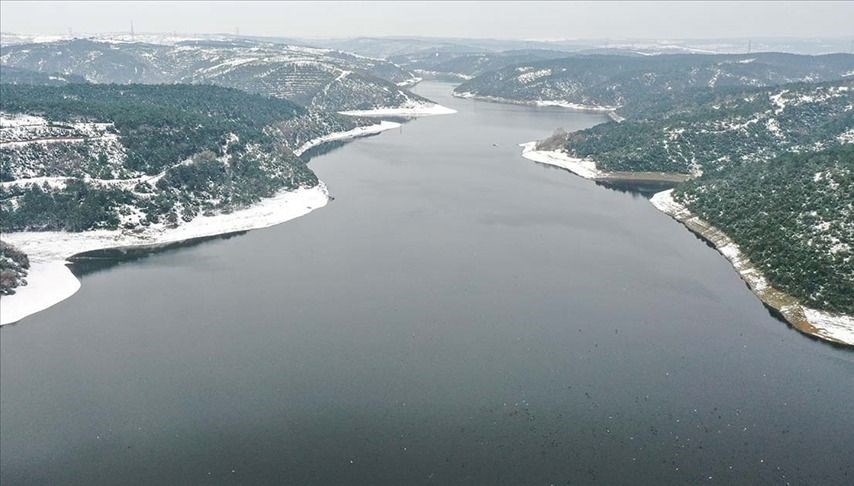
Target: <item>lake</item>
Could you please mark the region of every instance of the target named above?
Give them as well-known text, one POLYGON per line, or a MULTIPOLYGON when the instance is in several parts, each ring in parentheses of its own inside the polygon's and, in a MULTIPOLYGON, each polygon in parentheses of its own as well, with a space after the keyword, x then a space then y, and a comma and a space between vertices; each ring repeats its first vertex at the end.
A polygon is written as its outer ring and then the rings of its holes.
POLYGON ((550 108, 505 105, 451 98, 451 84, 424 82, 414 91, 459 111, 456 115, 422 118, 375 137, 360 139, 312 159, 311 166, 337 198, 324 208, 279 226, 108 262, 80 262, 81 291, 56 306, 0 330, 0 478, 3 484, 531 484, 642 483, 851 484, 854 479, 854 352, 806 338, 769 314, 722 256, 651 205, 641 193, 602 187, 557 168, 535 164, 521 157, 518 144, 550 135, 556 128, 581 129, 606 120, 603 116, 550 108))

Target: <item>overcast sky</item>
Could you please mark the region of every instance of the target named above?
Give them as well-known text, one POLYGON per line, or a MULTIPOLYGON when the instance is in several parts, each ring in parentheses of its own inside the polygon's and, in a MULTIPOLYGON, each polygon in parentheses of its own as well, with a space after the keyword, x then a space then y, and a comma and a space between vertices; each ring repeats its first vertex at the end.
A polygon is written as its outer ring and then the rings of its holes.
POLYGON ((827 2, 689 3, 655 2, 576 3, 538 2, 281 2, 20 2, 4 0, 0 3, 0 27, 4 32, 23 33, 66 34, 70 27, 76 33, 126 32, 133 20, 136 32, 233 33, 238 27, 241 34, 294 37, 429 36, 523 39, 696 38, 796 36, 803 37, 854 37, 854 2, 827 2))

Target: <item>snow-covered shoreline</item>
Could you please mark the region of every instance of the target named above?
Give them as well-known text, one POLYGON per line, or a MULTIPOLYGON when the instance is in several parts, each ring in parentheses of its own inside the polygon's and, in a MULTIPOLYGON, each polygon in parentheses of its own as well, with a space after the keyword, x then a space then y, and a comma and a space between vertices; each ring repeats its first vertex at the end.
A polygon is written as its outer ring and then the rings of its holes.
POLYGON ((804 306, 794 297, 771 286, 767 279, 750 261, 741 251, 737 244, 727 236, 724 232, 691 213, 689 209, 672 198, 673 189, 654 194, 650 201, 656 208, 683 224, 691 231, 699 235, 711 243, 733 266, 754 294, 766 305, 775 310, 798 331, 825 340, 839 344, 854 346, 854 316, 832 314, 804 306))
POLYGON ((579 176, 589 180, 617 182, 621 181, 630 182, 666 182, 680 182, 690 178, 687 174, 656 172, 610 172, 599 169, 594 161, 590 159, 573 157, 561 150, 537 150, 537 140, 521 144, 523 157, 539 163, 560 167, 570 171, 579 176))
POLYGON ((523 157, 533 161, 566 169, 583 178, 593 180, 599 179, 604 177, 608 174, 600 170, 596 167, 595 161, 573 157, 561 151, 553 150, 537 150, 538 141, 533 141, 521 144, 523 157))
POLYGON ((304 215, 327 204, 330 195, 322 182, 313 187, 281 192, 250 207, 225 214, 198 217, 174 228, 167 228, 162 225, 153 225, 138 232, 115 230, 98 230, 75 233, 62 231, 40 232, 12 232, 3 234, 3 240, 27 253, 31 263, 27 278, 28 285, 16 288, 16 294, 2 297, 0 308, 0 325, 10 324, 49 307, 73 295, 80 287, 80 283, 66 265, 69 258, 76 254, 100 249, 157 247, 173 243, 273 226, 304 215))
POLYGON ((380 133, 386 130, 397 128, 401 126, 400 122, 382 121, 380 123, 367 126, 357 127, 351 130, 342 132, 336 132, 307 141, 294 151, 298 157, 310 149, 328 142, 345 140, 372 135, 380 133))
POLYGON ((406 80, 396 83, 397 87, 409 88, 414 86, 423 81, 423 78, 415 76, 406 80))
MULTIPOLYGON (((172 228, 154 224, 138 231, 118 230, 98 230, 75 233, 62 231, 46 232, 14 232, 2 234, 3 240, 25 252, 32 263, 26 279, 28 285, 17 287, 15 294, 2 297, 0 308, 0 325, 10 324, 50 307, 72 296, 80 287, 80 283, 68 268, 68 259, 77 254, 94 250, 132 248, 152 248, 185 241, 273 226, 306 214, 327 204, 329 196, 325 183, 320 182, 317 186, 289 191, 282 191, 247 208, 224 214, 201 216, 172 228)), ((331 141, 346 140, 380 133, 401 126, 396 122, 382 120, 376 124, 328 134, 308 141, 293 152, 298 156, 315 147, 331 141)), ((400 108, 383 108, 375 110, 347 112, 341 114, 359 116, 421 116, 457 113, 455 110, 433 103, 420 103, 400 108)))
MULTIPOLYGON (((656 193, 650 200, 656 208, 672 217, 713 244, 723 256, 727 258, 755 295, 769 307, 774 309, 799 331, 835 343, 854 346, 854 316, 836 315, 803 306, 797 299, 771 286, 767 280, 740 250, 738 246, 723 232, 692 214, 686 207, 672 199, 672 189, 656 193)), ((532 161, 564 168, 585 179, 602 181, 632 178, 631 173, 621 174, 608 173, 597 168, 595 161, 572 157, 564 152, 555 150, 536 150, 537 141, 521 144, 522 156, 532 161)), ((661 174, 664 179, 668 174, 661 174)), ((641 173, 638 178, 645 177, 641 173)))
POLYGON ((397 107, 384 107, 367 110, 359 110, 339 111, 340 114, 352 116, 375 117, 391 116, 414 117, 438 115, 453 114, 458 111, 435 103, 414 103, 414 104, 397 107))
POLYGON ((459 73, 449 72, 435 71, 416 69, 412 71, 417 74, 439 80, 446 79, 453 79, 459 81, 466 81, 474 78, 474 76, 459 73))
POLYGON ((0 326, 16 322, 30 315, 48 308, 72 296, 81 286, 80 282, 67 267, 65 260, 53 259, 54 260, 38 261, 31 260, 26 279, 27 286, 17 287, 15 294, 0 297, 0 326))
POLYGON ((565 108, 580 112, 609 114, 616 111, 619 107, 615 106, 609 106, 589 105, 569 102, 562 100, 522 100, 491 96, 479 95, 469 92, 459 92, 453 91, 453 96, 460 98, 491 102, 531 106, 547 107, 552 106, 565 108))

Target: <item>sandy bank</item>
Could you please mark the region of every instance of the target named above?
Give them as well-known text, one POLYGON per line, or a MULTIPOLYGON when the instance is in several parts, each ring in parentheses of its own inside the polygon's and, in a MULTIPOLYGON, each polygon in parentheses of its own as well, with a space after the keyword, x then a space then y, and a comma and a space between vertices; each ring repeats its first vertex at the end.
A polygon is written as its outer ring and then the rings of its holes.
POLYGON ((656 208, 669 215, 712 244, 723 256, 727 258, 752 291, 769 307, 776 311, 800 332, 839 344, 854 346, 854 316, 837 315, 809 308, 800 304, 796 298, 771 286, 766 278, 741 251, 737 244, 720 230, 691 213, 686 207, 672 198, 673 189, 657 193, 651 198, 651 202, 656 208))

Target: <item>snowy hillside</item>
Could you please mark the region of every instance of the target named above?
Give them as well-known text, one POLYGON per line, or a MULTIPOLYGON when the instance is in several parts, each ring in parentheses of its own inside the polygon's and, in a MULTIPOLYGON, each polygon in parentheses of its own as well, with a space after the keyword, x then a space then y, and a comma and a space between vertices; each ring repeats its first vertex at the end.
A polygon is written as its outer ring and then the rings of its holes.
POLYGON ((593 108, 597 107, 617 109, 622 116, 631 117, 647 110, 649 104, 659 102, 662 97, 679 96, 687 91, 707 88, 718 89, 768 86, 796 82, 816 82, 842 79, 854 71, 854 55, 838 54, 819 56, 805 56, 776 53, 758 53, 750 55, 721 55, 593 56, 580 56, 563 59, 523 63, 483 74, 457 87, 454 93, 460 96, 474 96, 514 102, 539 103, 547 102, 593 108))
POLYGON ((167 86, 74 84, 59 87, 0 85, 0 226, 5 231, 25 231, 117 229, 134 231, 152 225, 178 225, 204 214, 227 212, 247 206, 282 190, 316 186, 319 182, 298 154, 316 140, 376 133, 376 121, 308 110, 287 101, 214 86, 174 85, 167 86))
POLYGON ((574 157, 594 159, 600 168, 611 171, 652 171, 675 172, 697 175, 717 171, 738 163, 762 160, 790 151, 795 152, 815 151, 838 144, 848 137, 854 124, 854 80, 819 84, 797 84, 778 87, 732 90, 714 93, 705 92, 682 96, 677 103, 669 99, 648 113, 620 123, 608 123, 569 135, 564 150, 574 157))
MULTIPOLYGON (((804 152, 791 152, 775 157, 735 166, 712 176, 699 178, 688 182, 674 192, 674 198, 686 206, 695 214, 726 232, 761 271, 773 287, 796 297, 811 308, 854 316, 854 144, 848 143, 823 150, 804 152)), ((854 323, 850 316, 847 322, 854 323)))
POLYGON ((501 69, 505 67, 521 63, 564 58, 569 57, 569 53, 556 50, 535 49, 494 52, 476 52, 466 53, 436 49, 393 56, 390 60, 419 74, 423 73, 437 77, 446 77, 467 80, 487 72, 501 69))
POLYGON ((396 107, 429 102, 397 85, 412 82, 414 75, 390 62, 332 50, 244 41, 183 41, 170 44, 151 44, 135 42, 104 42, 76 39, 74 40, 4 46, 0 52, 0 62, 5 67, 19 68, 42 73, 60 73, 80 76, 93 83, 196 83, 215 84, 255 93, 289 99, 311 108, 334 111, 396 107))

